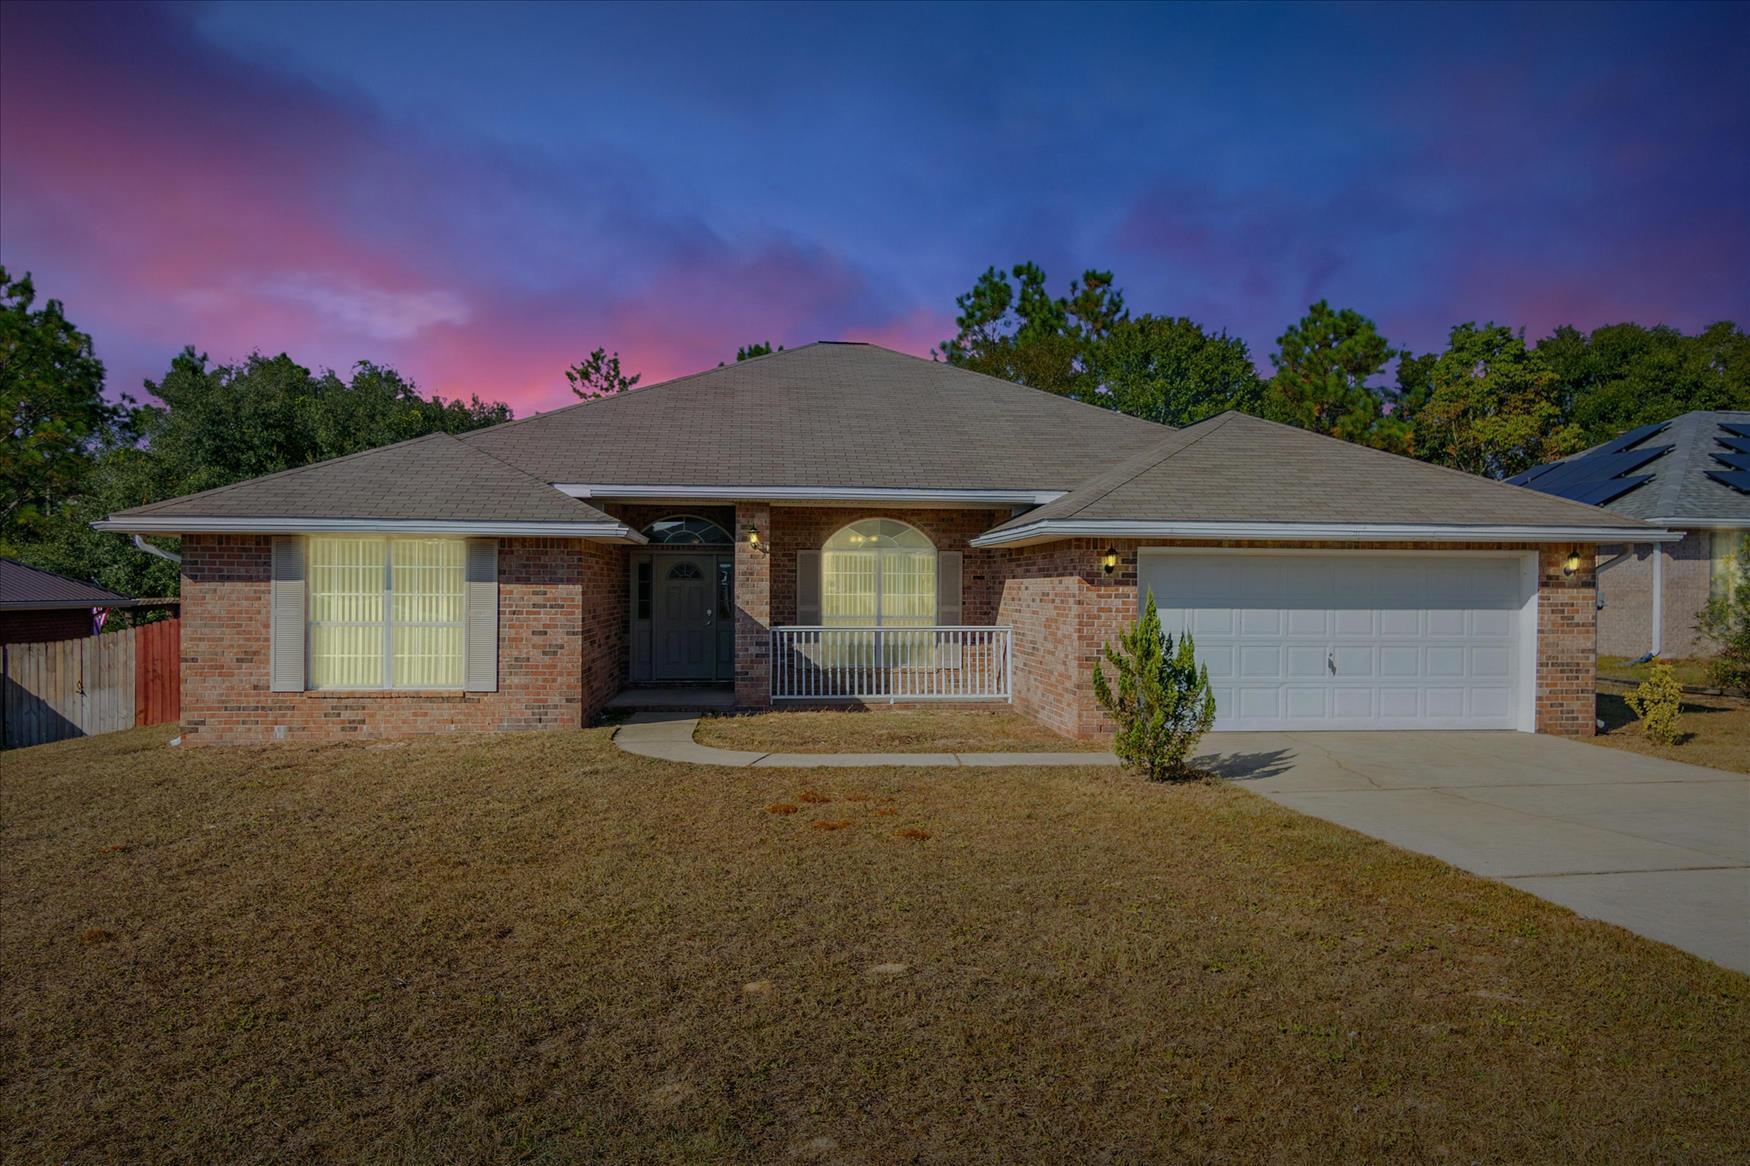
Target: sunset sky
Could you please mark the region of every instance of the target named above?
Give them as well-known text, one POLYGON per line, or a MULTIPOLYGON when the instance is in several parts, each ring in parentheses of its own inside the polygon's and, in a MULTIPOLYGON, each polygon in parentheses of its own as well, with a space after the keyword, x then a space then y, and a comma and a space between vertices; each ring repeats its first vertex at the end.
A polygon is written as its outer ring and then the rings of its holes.
POLYGON ((652 381, 731 359, 738 343, 860 337, 923 355, 953 331, 953 301, 986 266, 1037 260, 1058 289, 1085 266, 1112 268, 1134 311, 1184 315, 1245 337, 1262 365, 1283 327, 1319 297, 1370 314, 1393 341, 1426 350, 1456 322, 1495 320, 1541 335, 1561 323, 1750 321, 1750 5, 1610 7, 673 6, 6 5, 0 11, 0 263, 33 276, 94 339, 115 391, 136 391, 185 344, 230 361, 257 349, 343 370, 361 358, 394 365, 435 393, 507 399, 521 415, 569 401, 562 368, 602 344, 652 381))

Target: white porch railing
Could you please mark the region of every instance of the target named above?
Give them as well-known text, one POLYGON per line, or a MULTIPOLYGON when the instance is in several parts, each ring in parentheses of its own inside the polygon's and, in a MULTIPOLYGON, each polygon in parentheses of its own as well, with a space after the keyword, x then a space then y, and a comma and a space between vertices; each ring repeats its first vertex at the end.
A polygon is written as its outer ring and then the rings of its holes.
POLYGON ((1012 628, 991 626, 883 627, 786 626, 771 629, 771 694, 776 700, 857 701, 1006 701, 1012 699, 1012 628))

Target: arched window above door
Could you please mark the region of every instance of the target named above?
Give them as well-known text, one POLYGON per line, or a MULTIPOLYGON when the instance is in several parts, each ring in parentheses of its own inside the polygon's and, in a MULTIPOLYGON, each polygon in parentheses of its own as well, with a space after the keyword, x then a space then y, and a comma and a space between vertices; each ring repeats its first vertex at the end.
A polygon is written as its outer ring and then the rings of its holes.
POLYGON ((690 515, 678 515, 661 519, 647 526, 643 532, 652 545, 730 545, 733 540, 722 526, 707 519, 690 515))
POLYGON ((937 552, 928 538, 915 528, 892 519, 865 519, 841 529, 825 542, 821 554, 821 620, 827 626, 933 626, 937 613, 937 552))

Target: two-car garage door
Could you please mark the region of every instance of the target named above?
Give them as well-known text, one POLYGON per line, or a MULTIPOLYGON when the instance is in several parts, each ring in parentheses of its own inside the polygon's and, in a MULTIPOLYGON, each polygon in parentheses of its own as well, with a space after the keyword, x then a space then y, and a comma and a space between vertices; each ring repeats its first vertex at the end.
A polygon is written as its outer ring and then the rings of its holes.
POLYGON ((1525 695, 1532 668, 1526 656, 1533 633, 1525 627, 1532 583, 1520 556, 1380 554, 1349 552, 1295 554, 1145 550, 1138 558, 1142 593, 1152 590, 1166 632, 1192 631, 1198 656, 1207 665, 1217 700, 1216 730, 1383 729, 1441 728, 1494 729, 1530 728, 1525 695))

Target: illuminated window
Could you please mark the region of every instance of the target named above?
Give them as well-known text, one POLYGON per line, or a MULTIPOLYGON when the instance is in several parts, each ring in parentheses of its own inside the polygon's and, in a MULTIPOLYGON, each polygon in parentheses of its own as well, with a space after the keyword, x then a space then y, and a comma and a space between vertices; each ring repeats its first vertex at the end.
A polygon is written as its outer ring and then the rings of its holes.
POLYGON ((465 622, 465 541, 458 539, 422 538, 369 538, 339 536, 308 539, 309 685, 312 689, 368 689, 375 688, 454 689, 462 686, 465 622))
POLYGON ((927 538, 913 527, 890 519, 867 519, 843 528, 825 543, 821 556, 822 622, 828 626, 933 626, 936 619, 936 550, 927 538))

